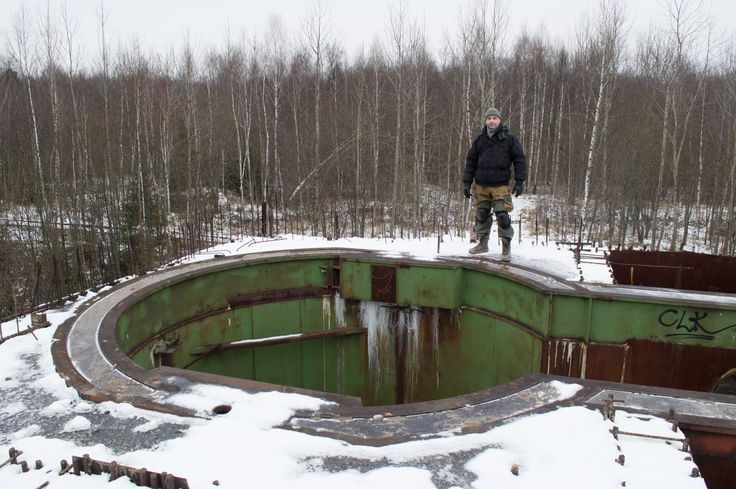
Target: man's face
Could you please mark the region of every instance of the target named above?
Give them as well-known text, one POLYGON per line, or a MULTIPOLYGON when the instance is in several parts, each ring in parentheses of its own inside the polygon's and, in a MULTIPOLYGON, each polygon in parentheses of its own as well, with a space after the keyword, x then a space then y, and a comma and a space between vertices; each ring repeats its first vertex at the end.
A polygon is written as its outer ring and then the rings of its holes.
POLYGON ((485 117, 485 123, 490 130, 495 130, 501 124, 501 120, 498 116, 492 115, 485 117))

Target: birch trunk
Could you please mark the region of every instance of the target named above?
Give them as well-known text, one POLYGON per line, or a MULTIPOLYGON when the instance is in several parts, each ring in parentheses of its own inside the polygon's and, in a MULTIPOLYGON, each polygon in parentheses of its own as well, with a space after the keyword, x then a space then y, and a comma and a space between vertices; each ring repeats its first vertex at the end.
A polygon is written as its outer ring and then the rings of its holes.
POLYGON ((669 84, 665 91, 665 102, 663 116, 663 125, 660 149, 660 162, 657 182, 654 190, 650 220, 651 230, 651 237, 652 249, 658 250, 657 232, 658 230, 659 195, 663 186, 666 157, 668 126, 669 122, 670 100, 671 97, 669 84))
POLYGON ((587 154, 585 172, 584 196, 581 215, 582 222, 587 222, 587 216, 592 187, 592 179, 594 159, 594 154, 597 141, 597 134, 601 111, 602 102, 607 81, 606 72, 606 67, 607 63, 605 54, 602 53, 599 70, 599 80, 597 94, 594 104, 595 104, 591 126, 591 131, 587 154))

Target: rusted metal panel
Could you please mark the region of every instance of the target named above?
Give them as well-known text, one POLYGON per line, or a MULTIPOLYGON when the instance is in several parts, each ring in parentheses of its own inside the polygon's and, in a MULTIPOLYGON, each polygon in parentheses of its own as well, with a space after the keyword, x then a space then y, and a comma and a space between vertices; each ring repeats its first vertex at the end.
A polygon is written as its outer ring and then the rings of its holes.
POLYGON ((698 467, 700 472, 706 483, 707 489, 733 489, 736 478, 736 461, 733 459, 729 459, 693 453, 693 458, 698 467))
POLYGON ((542 373, 580 378, 583 371, 582 367, 586 354, 586 345, 581 341, 577 340, 555 339, 550 339, 544 342, 542 352, 542 373))
POLYGON ((396 303, 396 266, 375 265, 371 265, 371 294, 372 300, 383 302, 396 303))
POLYGON ((627 361, 626 373, 624 381, 629 383, 710 392, 727 371, 736 365, 736 350, 729 349, 643 340, 630 340, 626 343, 632 348, 627 361))
POLYGON ((340 286, 340 264, 334 264, 325 268, 325 271, 327 287, 333 290, 339 290, 340 286))
POLYGON ((693 451, 702 454, 712 456, 730 458, 736 463, 736 433, 730 430, 723 433, 710 430, 702 430, 700 427, 691 425, 682 429, 687 432, 686 434, 690 440, 690 446, 693 451))
POLYGON ((627 345, 623 345, 592 343, 587 344, 579 340, 553 339, 546 340, 543 345, 541 373, 607 381, 621 382, 624 376, 628 347, 627 345))
POLYGON ((697 465, 706 482, 709 489, 732 489, 736 480, 736 432, 729 430, 722 432, 715 432, 707 427, 681 424, 680 427, 689 440, 690 444, 690 450, 697 465))
POLYGON ((619 251, 611 251, 608 258, 616 283, 624 285, 636 285, 716 292, 736 293, 736 258, 732 257, 686 252, 668 252, 623 250, 619 251))
POLYGON ((138 469, 112 462, 106 462, 94 459, 93 460, 87 453, 81 457, 73 456, 71 466, 65 461, 62 463, 63 471, 70 471, 77 476, 83 473, 90 475, 99 475, 103 473, 110 474, 109 480, 112 481, 124 476, 127 476, 131 482, 138 486, 153 488, 180 489, 189 489, 188 481, 184 478, 175 476, 172 474, 164 472, 159 473, 149 471, 145 468, 138 469))
POLYGON ((589 343, 587 350, 587 360, 585 368, 585 378, 605 381, 622 382, 624 378, 627 365, 627 357, 629 350, 628 345, 605 344, 597 343, 589 343))

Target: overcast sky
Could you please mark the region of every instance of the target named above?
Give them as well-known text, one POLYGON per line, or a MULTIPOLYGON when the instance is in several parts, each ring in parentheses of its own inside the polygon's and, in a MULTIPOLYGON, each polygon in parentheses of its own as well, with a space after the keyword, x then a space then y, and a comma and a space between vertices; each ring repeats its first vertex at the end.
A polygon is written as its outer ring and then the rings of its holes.
MULTIPOLYGON (((78 24, 80 42, 84 44, 87 57, 94 57, 98 54, 97 38, 99 31, 98 9, 103 2, 109 17, 108 37, 114 39, 114 44, 127 43, 136 37, 145 50, 162 51, 172 47, 179 49, 187 31, 195 46, 205 47, 223 44, 227 27, 236 36, 245 31, 249 37, 259 34, 270 15, 274 14, 280 17, 291 36, 298 37, 306 13, 314 4, 315 0, 0 0, 0 35, 5 36, 9 33, 20 5, 24 5, 31 16, 38 16, 49 2, 55 12, 66 1, 72 20, 78 24)), ((570 40, 582 14, 591 12, 598 3, 593 0, 505 0, 509 13, 509 32, 512 38, 522 29, 533 31, 544 25, 551 39, 558 41, 570 40)), ((369 47, 373 39, 386 33, 390 9, 397 4, 397 0, 322 0, 332 21, 332 30, 339 38, 349 54, 353 54, 362 46, 369 47)), ((433 50, 440 50, 445 33, 456 33, 461 11, 468 11, 468 0, 406 0, 410 16, 424 26, 433 50)), ((665 0, 625 0, 633 38, 650 27, 664 27, 666 20, 665 0)), ((733 41, 736 30, 736 0, 703 0, 704 10, 710 10, 714 27, 733 41)), ((701 0, 689 0, 695 4, 701 0)))

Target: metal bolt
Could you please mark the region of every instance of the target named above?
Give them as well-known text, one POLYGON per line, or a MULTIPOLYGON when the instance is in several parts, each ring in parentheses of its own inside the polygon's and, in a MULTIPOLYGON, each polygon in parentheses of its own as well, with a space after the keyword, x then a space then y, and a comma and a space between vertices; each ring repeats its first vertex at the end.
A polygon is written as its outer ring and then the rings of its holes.
POLYGON ((21 452, 16 450, 15 448, 11 447, 9 450, 9 458, 5 461, 1 463, 0 464, 0 468, 1 468, 10 463, 11 464, 16 464, 17 462, 17 456, 18 456, 23 453, 21 452))
POLYGON ((36 460, 35 463, 35 469, 37 470, 41 470, 39 469, 43 468, 43 462, 40 460, 36 460))
POLYGON ((23 473, 25 473, 29 471, 28 465, 26 461, 21 461, 20 464, 21 469, 23 473))
POLYGON ((693 468, 690 475, 691 477, 696 478, 700 477, 700 473, 698 468, 697 467, 693 467, 693 468))

